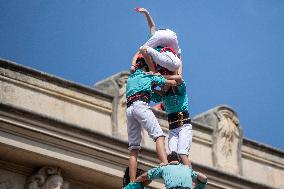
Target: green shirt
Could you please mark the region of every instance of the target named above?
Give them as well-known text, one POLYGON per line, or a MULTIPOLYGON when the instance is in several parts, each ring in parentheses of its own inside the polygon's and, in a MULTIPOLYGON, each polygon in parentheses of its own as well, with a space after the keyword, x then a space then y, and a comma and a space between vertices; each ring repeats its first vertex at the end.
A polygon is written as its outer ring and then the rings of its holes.
POLYGON ((191 188, 192 186, 192 184, 193 170, 187 166, 186 166, 182 164, 169 164, 165 166, 159 166, 149 170, 148 173, 148 178, 149 180, 158 179, 164 179, 164 181, 166 189, 168 189, 172 187, 182 186, 183 187, 187 187, 191 188))
POLYGON ((140 182, 131 182, 125 187, 123 188, 125 189, 144 189, 144 188, 140 182))
POLYGON ((188 97, 186 91, 186 86, 184 81, 179 85, 177 87, 177 91, 174 93, 171 89, 168 91, 162 96, 159 95, 154 93, 155 94, 152 94, 151 100, 155 102, 159 102, 163 101, 165 108, 165 110, 168 114, 173 113, 179 112, 188 111, 188 97))
POLYGON ((162 76, 158 76, 150 74, 146 74, 143 70, 139 69, 137 69, 134 73, 130 75, 127 81, 126 90, 126 97, 132 96, 133 95, 139 92, 142 92, 149 93, 151 96, 152 92, 152 84, 156 84, 160 86, 164 85, 166 83, 166 79, 162 76))

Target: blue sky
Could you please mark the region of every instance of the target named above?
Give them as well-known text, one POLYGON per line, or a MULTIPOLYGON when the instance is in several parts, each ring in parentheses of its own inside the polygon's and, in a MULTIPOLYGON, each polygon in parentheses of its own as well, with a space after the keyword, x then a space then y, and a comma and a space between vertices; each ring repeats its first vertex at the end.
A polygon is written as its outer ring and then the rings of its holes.
POLYGON ((245 137, 279 148, 284 150, 284 93, 284 0, 221 0, 211 1, 207 0, 151 1, 107 0, 75 0, 71 1, 65 0, 58 1, 54 0, 0 0, 0 57, 39 70, 79 83, 91 86, 102 79, 129 68, 131 58, 141 44, 147 40, 148 30, 144 17, 132 10, 136 7, 147 7, 155 21, 157 28, 169 28, 176 31, 183 54, 183 74, 188 86, 188 93, 190 97, 190 111, 192 116, 205 111, 221 104, 227 104, 237 111, 245 137))

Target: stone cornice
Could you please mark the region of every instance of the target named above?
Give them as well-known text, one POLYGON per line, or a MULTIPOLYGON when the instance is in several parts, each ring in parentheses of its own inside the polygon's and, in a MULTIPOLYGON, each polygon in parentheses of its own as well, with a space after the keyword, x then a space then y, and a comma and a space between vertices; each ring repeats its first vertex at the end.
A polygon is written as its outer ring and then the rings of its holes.
POLYGON ((199 171, 207 175, 208 176, 209 184, 210 184, 210 181, 217 181, 218 184, 213 183, 211 184, 212 186, 216 186, 218 188, 226 189, 229 187, 224 187, 229 185, 237 188, 248 189, 252 188, 257 189, 274 189, 276 188, 263 184, 257 183, 253 181, 237 175, 228 173, 211 167, 195 163, 193 163, 193 168, 197 171, 199 171))
POLYGON ((252 148, 261 150, 262 151, 273 155, 278 156, 281 158, 284 158, 284 151, 278 148, 273 147, 266 144, 261 143, 257 141, 251 140, 253 139, 244 138, 243 140, 243 144, 246 146, 252 147, 252 148))
MULTIPOLYGON (((67 150, 79 154, 97 159, 101 161, 107 162, 115 166, 124 167, 128 165, 128 157, 127 142, 104 134, 83 128, 50 118, 35 114, 34 112, 30 112, 6 105, 0 104, 0 116, 3 121, 8 123, 10 120, 15 122, 10 124, 16 124, 18 129, 21 127, 25 130, 27 129, 31 131, 25 132, 20 130, 5 130, 10 133, 17 132, 13 134, 21 135, 32 138, 33 140, 67 150), (39 137, 34 134, 27 134, 32 131, 40 133, 49 136, 37 138, 39 137), (3 117, 9 118, 6 121, 3 117), (73 143, 71 148, 69 143, 73 143), (26 126, 26 122, 30 122, 26 126)), ((271 187, 261 184, 259 184, 240 176, 229 174, 220 170, 192 162, 194 169, 202 171, 209 176, 209 185, 215 186, 221 188, 226 188, 229 186, 234 186, 236 187, 242 185, 243 189, 247 188, 270 189, 271 187), (238 183, 237 185, 233 183, 238 183)), ((157 160, 155 151, 147 148, 144 148, 139 157, 141 167, 147 169, 156 165, 157 164, 157 160)))
POLYGON ((113 99, 113 95, 105 93, 101 91, 88 86, 84 86, 84 85, 69 81, 59 77, 55 76, 24 66, 15 63, 7 60, 0 59, 0 68, 2 68, 10 70, 15 72, 22 73, 28 76, 30 76, 37 79, 51 83, 61 87, 67 88, 78 92, 92 96, 96 95, 97 96, 101 96, 109 99, 113 99))

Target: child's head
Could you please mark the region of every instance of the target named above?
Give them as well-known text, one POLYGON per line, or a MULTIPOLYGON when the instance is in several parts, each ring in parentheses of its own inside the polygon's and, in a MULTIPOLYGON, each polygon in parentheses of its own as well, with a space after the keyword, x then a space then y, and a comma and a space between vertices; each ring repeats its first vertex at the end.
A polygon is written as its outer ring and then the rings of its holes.
POLYGON ((141 69, 147 72, 149 72, 149 68, 145 61, 145 60, 142 54, 138 54, 138 56, 136 62, 136 67, 135 65, 136 69, 141 69))
POLYGON ((181 161, 180 157, 177 153, 177 152, 174 151, 172 152, 169 154, 168 154, 167 158, 169 163, 173 161, 177 161, 180 162, 181 161))
MULTIPOLYGON (((128 166, 125 170, 124 176, 123 179, 123 187, 127 186, 130 182, 129 172, 129 168, 128 166)), ((137 168, 136 174, 136 178, 137 177, 143 174, 144 172, 146 172, 141 169, 137 168)))

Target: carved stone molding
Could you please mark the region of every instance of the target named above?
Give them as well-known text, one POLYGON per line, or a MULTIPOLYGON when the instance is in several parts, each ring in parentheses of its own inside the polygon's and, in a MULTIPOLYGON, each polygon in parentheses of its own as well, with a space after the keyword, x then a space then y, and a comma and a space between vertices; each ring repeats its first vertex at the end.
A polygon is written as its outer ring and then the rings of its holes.
POLYGON ((212 139, 213 146, 212 151, 213 165, 219 169, 234 174, 242 174, 241 155, 241 148, 243 137, 242 131, 240 126, 238 117, 235 111, 231 108, 227 106, 219 106, 195 117, 193 120, 202 124, 213 128, 213 132, 212 139))
POLYGON ((0 182, 0 189, 13 189, 14 188, 12 182, 10 180, 6 180, 8 181, 0 182))
POLYGON ((126 115, 126 82, 129 76, 129 72, 121 72, 117 74, 106 79, 96 83, 94 87, 106 93, 110 94, 114 96, 113 105, 112 121, 113 129, 113 135, 125 138, 126 128, 125 126, 127 122, 126 115))
POLYGON ((42 167, 34 174, 27 178, 26 185, 25 189, 69 189, 69 183, 64 181, 61 175, 61 171, 59 168, 55 167, 42 167))

